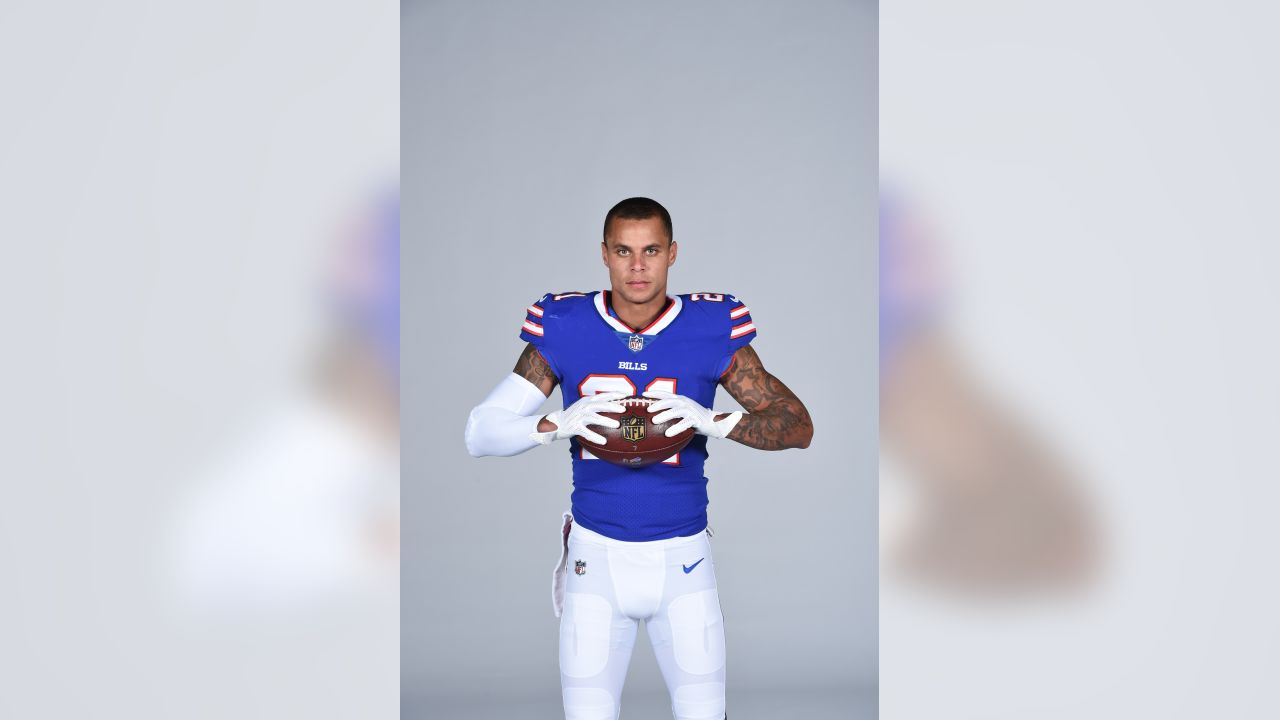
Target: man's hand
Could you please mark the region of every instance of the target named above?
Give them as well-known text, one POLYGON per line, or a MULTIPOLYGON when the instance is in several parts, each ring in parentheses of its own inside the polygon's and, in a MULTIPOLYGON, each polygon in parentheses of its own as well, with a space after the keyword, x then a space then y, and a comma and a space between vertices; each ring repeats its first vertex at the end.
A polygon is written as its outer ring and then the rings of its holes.
POLYGON ((684 396, 663 391, 651 390, 642 394, 657 401, 650 404, 648 409, 649 413, 658 413, 651 419, 655 423, 663 423, 676 418, 681 419, 664 433, 669 438, 692 428, 698 433, 712 437, 725 438, 744 415, 740 410, 730 413, 717 413, 684 396))
POLYGON ((606 440, 603 436, 589 429, 589 425, 613 428, 619 427, 619 421, 601 416, 601 412, 625 412, 625 407, 616 401, 626 398, 627 393, 617 392, 606 392, 582 397, 566 409, 550 413, 543 419, 553 424, 555 428, 546 432, 537 432, 530 434, 530 438, 542 445, 547 445, 554 441, 578 436, 596 444, 604 444, 606 440))

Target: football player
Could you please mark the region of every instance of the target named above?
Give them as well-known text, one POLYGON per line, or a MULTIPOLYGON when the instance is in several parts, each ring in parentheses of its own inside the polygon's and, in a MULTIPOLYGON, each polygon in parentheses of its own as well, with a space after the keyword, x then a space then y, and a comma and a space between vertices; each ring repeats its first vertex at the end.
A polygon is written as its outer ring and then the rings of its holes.
POLYGON ((520 337, 528 343, 512 371, 470 415, 464 438, 472 456, 508 456, 567 439, 573 467, 572 507, 561 523, 561 558, 553 580, 553 606, 561 618, 559 658, 566 720, 612 720, 618 718, 621 692, 640 619, 644 620, 678 720, 720 720, 725 717, 725 643, 707 524, 707 480, 703 474, 709 438, 726 439, 766 451, 808 447, 813 431, 810 415, 797 396, 767 370, 750 344, 757 334, 748 306, 733 294, 706 292, 667 296, 667 275, 678 256, 670 215, 662 205, 645 197, 618 202, 606 215, 600 253, 611 278, 609 291, 549 293, 528 307, 520 337), (694 428, 695 438, 668 460, 641 468, 622 467, 593 457, 577 440, 606 441, 594 428, 619 426, 601 413, 624 411, 619 399, 643 395, 655 422, 678 421, 666 435, 694 428), (710 408, 720 384, 747 411, 719 412, 710 408), (543 416, 536 412, 555 387, 560 386, 564 408, 543 416))

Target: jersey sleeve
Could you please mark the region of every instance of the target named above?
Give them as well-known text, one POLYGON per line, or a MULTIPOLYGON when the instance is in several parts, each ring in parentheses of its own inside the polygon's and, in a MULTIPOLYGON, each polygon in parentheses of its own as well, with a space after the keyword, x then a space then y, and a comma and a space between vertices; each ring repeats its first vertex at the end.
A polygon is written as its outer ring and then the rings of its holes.
POLYGON ((526 315, 520 331, 520 338, 532 344, 541 349, 546 339, 545 307, 551 296, 548 294, 526 307, 526 315))
POLYGON ((520 330, 520 338, 535 347, 539 353, 552 369, 558 379, 561 375, 553 347, 554 331, 548 332, 551 318, 547 317, 546 307, 552 298, 552 294, 548 294, 527 306, 525 317, 520 330))
POLYGON ((723 327, 724 338, 727 343, 727 349, 720 363, 718 375, 722 376, 730 367, 735 353, 752 342, 757 335, 756 328, 751 316, 749 307, 735 296, 726 295, 726 311, 727 317, 723 327))

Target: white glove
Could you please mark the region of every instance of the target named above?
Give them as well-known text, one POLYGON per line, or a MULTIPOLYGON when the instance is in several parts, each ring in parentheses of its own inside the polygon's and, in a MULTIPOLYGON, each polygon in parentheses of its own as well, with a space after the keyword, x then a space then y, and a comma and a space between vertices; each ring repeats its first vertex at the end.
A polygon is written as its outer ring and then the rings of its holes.
POLYGON ((597 444, 605 444, 605 437, 589 429, 591 425, 613 428, 619 427, 619 421, 601 416, 601 412, 625 412, 625 407, 617 401, 628 396, 624 392, 605 392, 582 397, 566 409, 549 413, 545 418, 557 426, 553 431, 531 433, 529 437, 539 444, 547 445, 554 441, 578 436, 597 444))
POLYGON ((718 413, 702 406, 688 397, 663 391, 653 390, 644 392, 643 396, 657 400, 649 405, 649 413, 659 413, 652 418, 653 423, 663 423, 675 418, 681 419, 664 433, 668 437, 672 437, 692 427, 696 432, 710 437, 723 438, 729 434, 743 416, 743 411, 735 411, 718 421, 714 419, 718 413))

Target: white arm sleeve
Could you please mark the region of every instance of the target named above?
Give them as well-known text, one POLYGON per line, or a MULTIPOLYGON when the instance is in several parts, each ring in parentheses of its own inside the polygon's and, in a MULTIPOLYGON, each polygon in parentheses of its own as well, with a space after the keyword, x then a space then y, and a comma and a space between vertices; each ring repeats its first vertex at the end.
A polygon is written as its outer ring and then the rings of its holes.
POLYGON ((516 373, 511 373, 499 383, 483 401, 470 412, 465 431, 465 440, 468 451, 473 457, 492 456, 510 456, 524 452, 538 445, 531 435, 536 433, 541 415, 534 414, 547 398, 537 387, 516 373))

